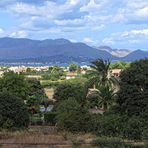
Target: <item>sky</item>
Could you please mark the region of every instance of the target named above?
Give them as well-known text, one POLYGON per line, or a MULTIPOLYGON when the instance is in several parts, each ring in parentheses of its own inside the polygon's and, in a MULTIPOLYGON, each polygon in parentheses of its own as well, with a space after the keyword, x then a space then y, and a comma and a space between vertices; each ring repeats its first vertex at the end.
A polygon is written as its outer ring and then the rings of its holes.
POLYGON ((44 39, 52 39, 63 38, 68 39, 73 42, 83 42, 89 45, 94 46, 109 46, 113 48, 128 49, 137 49, 148 50, 148 0, 0 0, 0 37, 26 38, 43 40, 44 39))

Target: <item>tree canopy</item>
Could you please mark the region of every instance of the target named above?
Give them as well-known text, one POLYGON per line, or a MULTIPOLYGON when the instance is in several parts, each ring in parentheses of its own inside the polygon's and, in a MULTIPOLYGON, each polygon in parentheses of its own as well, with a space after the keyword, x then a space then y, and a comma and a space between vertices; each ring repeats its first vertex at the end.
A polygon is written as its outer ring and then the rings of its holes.
POLYGON ((134 62, 133 62, 129 68, 121 73, 120 80, 121 78, 120 85, 120 90, 118 94, 118 99, 117 101, 120 112, 126 113, 130 116, 134 115, 139 116, 143 116, 147 115, 148 117, 148 60, 146 59, 138 61, 134 62))
POLYGON ((16 96, 21 98, 25 100, 27 98, 29 91, 29 85, 25 78, 23 74, 21 74, 15 73, 11 71, 9 72, 4 73, 3 77, 1 78, 0 79, 0 90, 1 92, 6 91, 10 92, 10 93, 15 95, 16 96))
POLYGON ((69 67, 69 71, 71 72, 75 72, 78 68, 79 67, 75 64, 70 64, 69 67))
POLYGON ((10 92, 2 92, 4 93, 0 93, 0 127, 7 128, 18 128, 27 127, 29 124, 29 116, 27 108, 24 103, 22 99, 18 98, 15 96, 11 94, 8 93, 10 92))

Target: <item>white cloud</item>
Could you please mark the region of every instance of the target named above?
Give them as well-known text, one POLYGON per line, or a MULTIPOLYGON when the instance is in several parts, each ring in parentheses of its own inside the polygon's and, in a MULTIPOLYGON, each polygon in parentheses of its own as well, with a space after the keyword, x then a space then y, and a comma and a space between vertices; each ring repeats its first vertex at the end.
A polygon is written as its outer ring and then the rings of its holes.
POLYGON ((4 32, 4 31, 1 27, 0 29, 0 34, 1 36, 4 32))
POLYGON ((111 45, 113 45, 117 43, 124 44, 128 44, 126 43, 133 44, 138 44, 144 42, 146 42, 148 38, 148 30, 147 28, 145 29, 141 29, 126 31, 122 32, 114 33, 107 37, 102 40, 102 44, 111 45))
POLYGON ((9 37, 22 38, 24 38, 28 36, 27 32, 25 31, 20 31, 22 30, 10 33, 9 37))
POLYGON ((97 42, 92 39, 93 38, 88 37, 85 37, 82 42, 89 44, 95 44, 97 42))
POLYGON ((115 43, 113 38, 111 37, 107 37, 103 39, 102 42, 103 45, 111 45, 115 43))
POLYGON ((100 0, 100 4, 97 4, 95 1, 96 0, 90 0, 87 4, 81 7, 80 10, 80 11, 84 12, 82 11, 90 12, 94 12, 100 9, 102 5, 101 4, 102 3, 100 0))

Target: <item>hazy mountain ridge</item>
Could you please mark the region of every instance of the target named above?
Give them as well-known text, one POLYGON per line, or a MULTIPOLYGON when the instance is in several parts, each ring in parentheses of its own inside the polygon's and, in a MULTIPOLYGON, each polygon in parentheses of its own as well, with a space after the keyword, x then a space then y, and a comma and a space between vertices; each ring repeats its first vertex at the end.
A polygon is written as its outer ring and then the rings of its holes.
POLYGON ((88 63, 88 62, 98 58, 107 59, 111 60, 112 61, 120 61, 118 60, 127 61, 131 61, 140 59, 144 58, 148 58, 148 51, 144 51, 140 50, 133 51, 126 49, 113 49, 107 46, 101 46, 98 48, 91 47, 83 43, 77 42, 79 43, 75 43, 68 41, 70 40, 62 39, 58 39, 52 40, 54 39, 38 40, 34 40, 22 38, 0 38, 0 62, 32 62, 53 63, 67 63, 71 62, 84 63, 88 63), (127 55, 125 56, 123 58, 123 55, 127 55))
POLYGON ((111 54, 114 56, 120 57, 124 57, 131 53, 132 52, 134 51, 130 49, 112 49, 111 47, 107 46, 101 46, 97 48, 97 49, 109 52, 111 54))
POLYGON ((30 58, 43 57, 47 57, 59 55, 71 56, 76 57, 80 57, 80 56, 88 58, 97 58, 114 59, 115 57, 110 54, 110 53, 93 48, 83 43, 73 43, 67 40, 63 39, 59 39, 53 40, 49 39, 40 41, 40 40, 19 39, 13 38, 1 38, 0 41, 0 58, 3 59, 13 59, 20 58, 18 59, 25 58, 30 58))

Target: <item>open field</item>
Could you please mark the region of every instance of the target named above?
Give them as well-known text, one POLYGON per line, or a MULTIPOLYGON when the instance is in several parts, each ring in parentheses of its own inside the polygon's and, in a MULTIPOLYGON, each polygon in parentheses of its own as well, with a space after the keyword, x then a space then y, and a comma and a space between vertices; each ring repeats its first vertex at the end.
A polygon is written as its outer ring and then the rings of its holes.
MULTIPOLYGON (((32 126, 26 131, 6 132, 7 131, 0 132, 0 148, 99 148, 97 147, 94 144, 94 146, 91 144, 94 139, 96 139, 96 136, 93 135, 88 133, 88 134, 81 133, 77 134, 74 134, 66 132, 58 132, 56 128, 51 126, 32 126)), ((126 141, 126 143, 133 143, 133 147, 128 147, 131 148, 146 148, 148 147, 144 146, 144 142, 137 142, 137 143, 130 141, 126 141)), ((108 139, 104 140, 107 141, 107 140, 108 139)))
POLYGON ((92 138, 92 135, 88 134, 82 136, 81 134, 77 135, 78 136, 68 133, 64 133, 66 132, 61 133, 57 132, 56 128, 47 126, 35 126, 33 127, 32 127, 27 131, 8 132, 0 132, 0 148, 42 148, 73 148, 73 146, 77 146, 78 145, 82 148, 90 148, 90 144, 85 143, 84 140, 85 139, 89 141, 90 138, 92 138), (77 144, 77 141, 79 141, 83 142, 84 144, 80 146, 79 142, 77 144), (83 136, 83 140, 82 138, 83 136))

